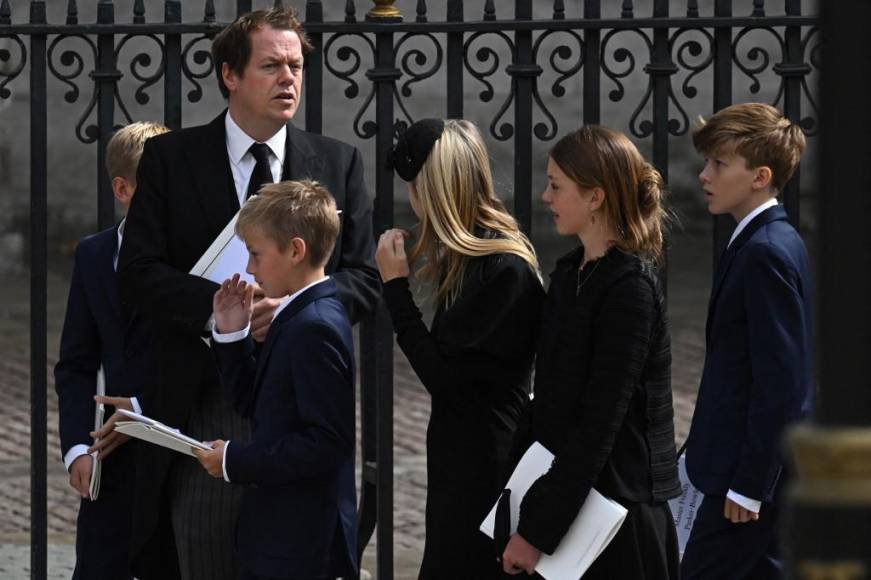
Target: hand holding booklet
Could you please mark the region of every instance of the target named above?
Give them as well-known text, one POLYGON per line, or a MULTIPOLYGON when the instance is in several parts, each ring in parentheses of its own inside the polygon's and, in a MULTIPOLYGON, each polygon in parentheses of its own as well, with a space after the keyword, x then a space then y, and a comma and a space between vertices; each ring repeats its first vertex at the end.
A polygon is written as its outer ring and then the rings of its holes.
MULTIPOLYGON (((238 273, 241 279, 249 283, 255 283, 254 277, 246 272, 249 255, 246 244, 235 234, 235 229, 239 216, 238 211, 188 273, 210 280, 219 284, 238 273)), ((342 210, 337 210, 338 215, 342 215, 342 210)))
POLYGON ((146 416, 122 409, 117 410, 132 420, 128 421, 119 421, 115 423, 114 430, 135 438, 143 440, 166 448, 174 451, 193 456, 192 447, 204 450, 211 449, 207 444, 182 434, 179 430, 172 428, 146 416))
MULTIPOLYGON (((536 572, 547 580, 578 580, 614 538, 628 513, 625 507, 591 489, 585 502, 557 549, 552 555, 543 554, 535 568, 536 572)), ((516 532, 522 498, 534 482, 550 469, 554 456, 540 443, 534 442, 519 462, 506 486, 510 491, 510 534, 516 532)), ((481 531, 493 539, 497 515, 498 501, 479 527, 481 531)))
POLYGON ((241 279, 249 283, 253 283, 255 278, 246 272, 249 255, 246 245, 235 233, 235 227, 239 216, 238 211, 189 272, 191 274, 205 278, 219 284, 239 272, 241 279))

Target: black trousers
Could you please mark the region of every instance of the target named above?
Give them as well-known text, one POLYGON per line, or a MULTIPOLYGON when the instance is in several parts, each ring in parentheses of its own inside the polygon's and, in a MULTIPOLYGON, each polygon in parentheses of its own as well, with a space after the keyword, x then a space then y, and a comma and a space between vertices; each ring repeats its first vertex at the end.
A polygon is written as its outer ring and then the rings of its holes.
POLYGON ((681 577, 685 580, 777 580, 783 577, 776 531, 779 510, 776 504, 762 504, 758 520, 740 524, 734 524, 723 516, 725 496, 705 496, 699 509, 681 564, 681 577))
POLYGON ((100 492, 97 500, 82 499, 77 520, 76 547, 76 563, 73 580, 124 580, 132 578, 129 561, 133 502, 132 487, 134 479, 135 453, 132 442, 128 442, 118 448, 103 462, 100 492))

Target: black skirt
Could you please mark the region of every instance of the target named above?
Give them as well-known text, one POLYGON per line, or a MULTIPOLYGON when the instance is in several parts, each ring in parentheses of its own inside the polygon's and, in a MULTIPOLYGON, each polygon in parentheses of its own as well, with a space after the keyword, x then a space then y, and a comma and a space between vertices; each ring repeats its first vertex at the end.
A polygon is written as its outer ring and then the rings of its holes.
POLYGON ((667 503, 652 504, 627 502, 622 504, 628 509, 627 517, 614 539, 592 565, 584 576, 582 580, 677 580, 679 576, 679 548, 673 518, 667 503))
MULTIPOLYGON (((620 502, 628 510, 627 517, 613 540, 582 577, 581 580, 678 580, 680 563, 678 542, 671 512, 667 503, 648 504, 644 503, 620 502)), ((540 575, 534 574, 534 578, 544 580, 540 575)))

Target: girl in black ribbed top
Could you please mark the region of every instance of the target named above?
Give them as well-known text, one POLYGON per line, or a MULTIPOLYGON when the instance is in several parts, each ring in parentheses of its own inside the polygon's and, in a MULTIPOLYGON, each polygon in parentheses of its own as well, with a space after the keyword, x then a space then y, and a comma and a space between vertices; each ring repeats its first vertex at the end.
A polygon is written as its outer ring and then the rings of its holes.
POLYGON ((534 399, 523 419, 515 444, 515 461, 533 441, 538 441, 556 455, 552 468, 534 483, 522 500, 517 532, 511 538, 503 555, 504 570, 509 573, 532 572, 541 553, 554 553, 592 488, 624 505, 629 513, 617 535, 585 574, 583 579, 677 579, 679 563, 675 530, 667 500, 680 492, 677 475, 670 376, 670 344, 664 303, 652 265, 662 255, 662 179, 624 135, 603 127, 586 126, 560 140, 549 154, 547 188, 542 194, 560 234, 579 236, 581 246, 558 261, 546 298, 537 350, 534 399))
POLYGON ((376 259, 384 284, 383 294, 401 348, 433 400, 427 434, 427 475, 426 542, 419 578, 437 580, 485 580, 501 576, 492 542, 477 529, 498 496, 516 424, 526 401, 543 293, 534 250, 494 192, 486 149, 475 126, 465 121, 427 119, 414 124, 399 139, 388 161, 399 176, 408 181, 411 205, 420 222, 417 241, 406 259, 404 231, 388 229, 379 240, 376 259), (417 275, 433 285, 436 311, 430 330, 424 324, 409 287, 409 262, 423 264, 417 275))

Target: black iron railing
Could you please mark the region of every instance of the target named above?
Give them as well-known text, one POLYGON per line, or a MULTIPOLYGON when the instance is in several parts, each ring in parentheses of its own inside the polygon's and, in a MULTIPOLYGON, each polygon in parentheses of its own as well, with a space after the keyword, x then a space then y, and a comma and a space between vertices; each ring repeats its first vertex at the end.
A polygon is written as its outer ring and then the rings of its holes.
MULTIPOLYGON (((445 70, 445 115, 453 118, 464 116, 464 84, 480 86, 479 99, 496 107, 487 127, 490 139, 514 142, 514 213, 526 232, 532 229, 533 140, 550 141, 560 132, 550 103, 566 97, 566 82, 580 77, 583 123, 599 123, 604 106, 631 111, 627 124, 632 137, 652 140, 652 161, 667 180, 669 167, 669 138, 686 134, 692 124, 684 103, 698 97, 702 72, 711 78, 711 112, 732 103, 735 70, 751 79, 750 93, 759 93, 763 73, 773 72, 780 80, 774 103, 811 135, 816 133, 816 106, 806 78, 819 65, 817 16, 801 14, 801 0, 783 0, 784 13, 770 14, 770 2, 754 0, 750 14, 734 14, 732 0, 714 0, 711 13, 703 13, 697 0, 654 0, 650 16, 637 14, 632 0, 623 0, 619 16, 603 18, 603 0, 577 0, 568 11, 564 0, 553 0, 547 18, 534 18, 533 1, 497 2, 486 0, 481 14, 469 15, 462 0, 446 0, 446 19, 434 22, 424 0, 402 19, 391 0, 376 0, 378 7, 365 14, 347 0, 343 20, 325 21, 322 1, 307 0, 302 13, 315 51, 307 57, 305 71, 305 129, 321 133, 324 125, 324 77, 329 74, 343 82, 347 98, 366 93, 352 126, 361 139, 374 139, 377 159, 382 159, 392 144, 396 125, 413 122, 406 106, 416 84, 445 70), (643 63, 647 81, 636 102, 630 98, 625 79, 643 63), (770 35, 770 44, 747 46, 750 32, 770 35), (494 90, 494 80, 503 74, 510 78, 510 90, 503 94, 494 90), (548 87, 542 79, 545 68, 556 78, 548 87), (355 74, 365 69, 365 81, 355 74)), ((91 93, 75 129, 79 140, 98 149, 98 224, 104 229, 114 222, 112 192, 103 168, 106 143, 116 126, 133 120, 117 86, 126 77, 139 85, 134 94, 139 105, 149 101, 148 89, 162 79, 164 122, 173 129, 183 125, 182 103, 199 101, 214 72, 209 51, 210 39, 227 23, 217 22, 214 0, 202 0, 202 20, 183 23, 181 0, 134 1, 133 14, 118 18, 112 0, 98 0, 96 22, 80 23, 76 0, 67 0, 66 22, 48 23, 45 0, 31 0, 28 22, 13 22, 10 0, 0 0, 0 36, 9 47, 0 51, 0 99, 8 99, 23 71, 30 76, 31 177, 30 191, 32 471, 32 577, 46 578, 46 427, 47 142, 48 81, 51 77, 65 85, 64 100, 71 105, 91 93), (150 52, 131 53, 130 40, 153 44, 161 61, 154 63, 150 52), (88 122, 96 108, 96 123, 88 122)), ((383 307, 361 326, 362 433, 363 467, 359 533, 361 549, 369 542, 377 521, 378 579, 392 579, 393 525, 392 331, 383 307)), ((375 163, 375 235, 393 225, 393 176, 381 163, 375 163)), ((793 223, 799 224, 799 175, 795 175, 782 196, 793 223)), ((731 225, 717 219, 712 244, 714 262, 728 238, 731 225)), ((237 15, 254 8, 251 0, 236 0, 237 15)))

